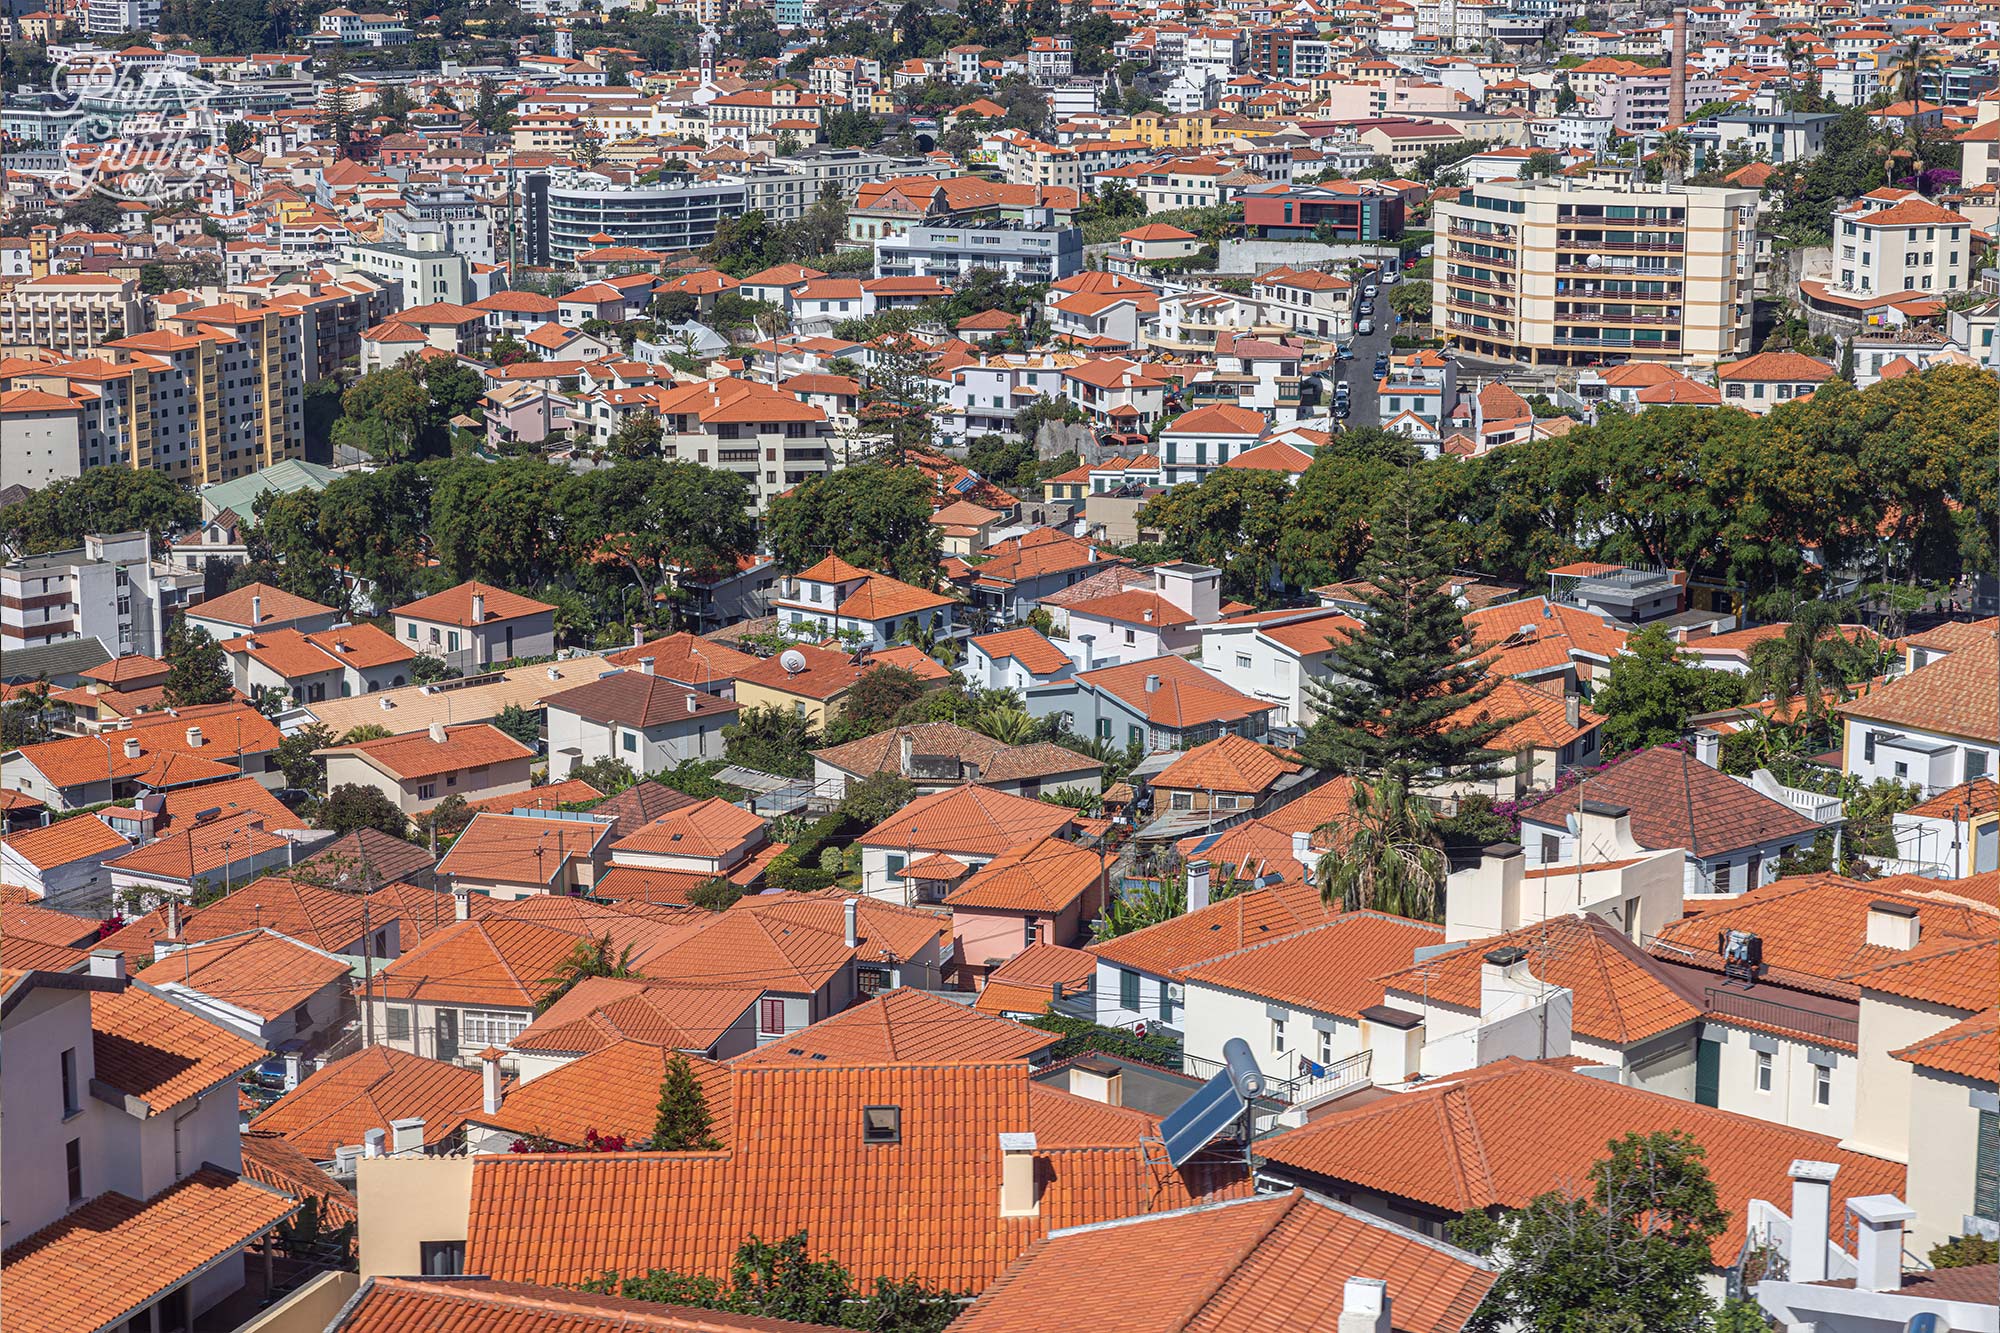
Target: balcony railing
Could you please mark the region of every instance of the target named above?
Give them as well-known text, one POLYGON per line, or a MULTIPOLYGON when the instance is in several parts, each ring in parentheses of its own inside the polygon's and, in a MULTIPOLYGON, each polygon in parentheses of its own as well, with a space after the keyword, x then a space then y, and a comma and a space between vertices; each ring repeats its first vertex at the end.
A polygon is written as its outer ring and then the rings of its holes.
POLYGON ((1452 226, 1447 229, 1446 235, 1490 243, 1505 244, 1511 248, 1519 245, 1518 237, 1509 232, 1499 232, 1481 231, 1473 228, 1458 226, 1452 226))
POLYGON ((1704 991, 1704 1006, 1707 1011, 1724 1018, 1734 1018, 1824 1040, 1854 1046, 1858 1040, 1858 1018, 1826 1013, 1723 988, 1707 987, 1704 991))

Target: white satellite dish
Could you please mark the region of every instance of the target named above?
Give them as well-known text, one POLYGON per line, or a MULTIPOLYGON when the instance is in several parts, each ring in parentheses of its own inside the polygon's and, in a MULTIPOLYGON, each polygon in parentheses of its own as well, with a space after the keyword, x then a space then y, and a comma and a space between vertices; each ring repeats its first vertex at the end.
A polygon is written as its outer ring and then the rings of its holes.
POLYGON ((780 656, 780 664, 787 674, 796 674, 807 669, 807 662, 803 654, 796 649, 787 649, 780 656))
POLYGON ((1586 262, 1587 266, 1593 269, 1602 267, 1604 262, 1603 258, 1600 254, 1592 253, 1586 257, 1586 262))

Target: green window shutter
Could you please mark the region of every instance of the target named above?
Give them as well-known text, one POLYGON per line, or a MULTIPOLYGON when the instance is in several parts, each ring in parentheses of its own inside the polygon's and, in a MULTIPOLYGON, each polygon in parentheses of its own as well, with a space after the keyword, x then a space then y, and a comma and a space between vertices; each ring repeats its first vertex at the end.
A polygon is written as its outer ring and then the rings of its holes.
POLYGON ((1140 978, 1138 973, 1128 970, 1121 970, 1119 975, 1120 985, 1120 1004, 1123 1009, 1136 1012, 1140 1009, 1140 978))
POLYGON ((1980 1110, 1979 1117, 1976 1156, 1974 1202, 1973 1212, 1977 1217, 2000 1222, 2000 1113, 1980 1110))

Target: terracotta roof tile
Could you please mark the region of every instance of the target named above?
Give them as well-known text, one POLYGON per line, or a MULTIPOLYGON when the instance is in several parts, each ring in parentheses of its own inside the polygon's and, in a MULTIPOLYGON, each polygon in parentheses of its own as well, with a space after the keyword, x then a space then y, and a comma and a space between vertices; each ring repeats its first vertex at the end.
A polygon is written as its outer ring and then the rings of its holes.
POLYGON ((1967 820, 2000 810, 2000 782, 1987 776, 1941 791, 1903 813, 1915 817, 1967 820))
POLYGON ((456 1129, 482 1100, 482 1071, 377 1045, 347 1055, 309 1075, 254 1120, 251 1129, 275 1133, 317 1163, 333 1161, 336 1147, 362 1144, 367 1129, 385 1127, 395 1119, 423 1118, 427 1141, 437 1142, 456 1129))
POLYGON ((1317 888, 1301 884, 1283 884, 1264 889, 1244 892, 1170 920, 1091 946, 1091 952, 1108 962, 1160 976, 1180 978, 1202 965, 1261 942, 1293 934, 1307 927, 1327 923, 1342 913, 1322 902, 1317 888))
POLYGON ((473 624, 473 598, 475 594, 483 598, 484 624, 496 623, 556 610, 553 606, 499 587, 469 580, 445 591, 393 608, 393 616, 468 627, 473 624))
POLYGON ((243 1176, 302 1201, 307 1197, 318 1198, 322 1225, 338 1227, 357 1221, 357 1202, 353 1194, 330 1177, 324 1169, 275 1132, 244 1129, 240 1135, 243 1176))
POLYGON ((681 632, 604 654, 606 660, 620 667, 637 668, 642 657, 652 657, 656 675, 690 684, 707 685, 713 681, 732 679, 761 659, 719 643, 700 639, 689 633, 681 632))
POLYGON ((314 753, 321 755, 352 755, 361 757, 387 775, 408 781, 493 764, 534 757, 536 751, 487 723, 470 723, 445 728, 443 741, 434 740, 425 730, 329 747, 314 753))
POLYGON ((510 1050, 582 1055, 621 1042, 637 1042, 697 1052, 707 1051, 734 1028, 755 1019, 749 1011, 764 991, 755 985, 735 987, 673 984, 648 979, 586 978, 533 1020, 527 1029, 509 1043, 510 1050))
POLYGON ((1272 709, 1275 705, 1251 697, 1220 683, 1183 657, 1168 655, 1081 673, 1076 679, 1115 696, 1159 726, 1177 729, 1238 721, 1272 709), (1158 676, 1160 688, 1149 691, 1146 686, 1148 678, 1158 676))
POLYGON ((119 1325, 161 1295, 298 1210, 297 1202, 263 1186, 206 1166, 142 1203, 117 1192, 101 1194, 0 1254, 0 1279, 6 1286, 9 1324, 43 1333, 89 1333, 119 1325))
POLYGON ((995 858, 950 892, 944 903, 955 910, 987 909, 1026 913, 1041 916, 1058 916, 1082 899, 1089 898, 1081 913, 1087 919, 1102 907, 1103 862, 1098 851, 1052 837, 995 858))
POLYGON ((467 809, 476 813, 483 811, 499 814, 510 814, 523 809, 545 812, 557 810, 562 806, 588 804, 601 801, 604 794, 582 779, 572 778, 531 788, 527 791, 490 796, 466 802, 467 809))
POLYGON ((1848 718, 1889 724, 1949 735, 1985 740, 2000 733, 2000 648, 1990 633, 1900 678, 1878 686, 1841 706, 1848 718))
POLYGON ((719 859, 754 840, 761 840, 764 819, 717 796, 669 813, 618 840, 613 846, 613 853, 674 855, 697 859, 719 859))
POLYGON ((1837 1163, 1833 1207, 1840 1211, 1848 1198, 1877 1193, 1903 1193, 1905 1167, 1842 1149, 1836 1139, 1614 1083, 1548 1064, 1506 1058, 1461 1077, 1321 1117, 1301 1129, 1260 1141, 1259 1150, 1271 1163, 1317 1178, 1374 1189, 1456 1214, 1495 1206, 1515 1208, 1548 1191, 1575 1187, 1588 1165, 1604 1154, 1606 1144, 1628 1132, 1681 1131, 1699 1141, 1728 1222, 1711 1249, 1717 1267, 1733 1265, 1744 1246, 1747 1200, 1789 1198, 1788 1165, 1797 1158, 1837 1163))
POLYGON ((204 601, 191 609, 199 619, 255 630, 267 625, 282 625, 297 621, 335 615, 335 609, 265 583, 252 583, 204 601), (253 599, 257 599, 257 608, 261 618, 252 624, 253 599))
POLYGON ((592 820, 520 816, 483 811, 475 815, 437 866, 440 874, 472 880, 547 885, 559 880, 571 861, 593 861, 609 846, 614 832, 611 823, 592 820))
POLYGON ((1185 751, 1153 779, 1153 786, 1257 794, 1269 789, 1281 778, 1303 772, 1303 765, 1249 739, 1231 733, 1185 751))
POLYGON ((1435 925, 1370 911, 1343 914, 1283 937, 1258 942, 1182 972, 1189 981, 1297 1005, 1325 1015, 1351 1016, 1382 1001, 1382 973, 1407 966, 1416 949, 1444 943, 1443 930, 1435 925))
POLYGON ((597 679, 543 698, 543 707, 563 710, 601 723, 617 723, 648 729, 695 718, 717 726, 732 720, 739 706, 733 701, 666 677, 635 669, 610 672, 597 679))
MULTIPOLYGON (((681 1052, 668 1045, 623 1040, 584 1055, 507 1092, 497 1113, 475 1110, 467 1122, 527 1136, 540 1136, 571 1147, 581 1146, 592 1129, 602 1136, 618 1135, 637 1148, 652 1134, 667 1064, 681 1052)), ((726 1066, 693 1055, 687 1060, 704 1094, 718 1143, 725 1142, 730 1127, 729 1102, 733 1081, 726 1066)))
POLYGON ((1103 1333, 1153 1333, 1170 1328, 1196 1333, 1326 1330, 1339 1324, 1345 1279, 1359 1275, 1387 1282, 1397 1329, 1403 1333, 1459 1333, 1496 1279, 1489 1266, 1474 1256, 1333 1201, 1296 1190, 1052 1235, 1031 1247, 954 1325, 954 1333, 1046 1333, 1052 1311, 1061 1310, 1063 1322, 1103 1333), (1170 1266, 1156 1262, 1164 1253, 1174 1256, 1170 1266))
MULTIPOLYGON (((1849 979, 1862 988, 1955 1009, 1974 1012, 1995 1000, 1995 978, 2000 976, 2000 937, 1969 942, 1946 938, 1933 941, 1921 941, 1910 957, 1896 959, 1850 975, 1849 979)), ((1925 909, 1919 909, 1920 923, 1925 909)))
POLYGON ((609 1328, 631 1333, 837 1333, 827 1326, 590 1294, 539 1285, 494 1281, 483 1278, 438 1280, 375 1277, 368 1280, 354 1302, 335 1323, 335 1333, 525 1333, 602 1333, 609 1328))
POLYGON ((1918 1067, 1989 1083, 2000 1082, 2000 1008, 1989 1008, 1958 1022, 1931 1036, 1890 1053, 1893 1057, 1918 1067))
POLYGON ((1055 675, 1071 665, 1070 657, 1038 631, 1030 627, 974 637, 971 641, 996 662, 1008 659, 1016 660, 1031 673, 1037 675, 1055 675))
POLYGON ((990 857, 1058 833, 1076 820, 1074 810, 982 787, 957 787, 917 798, 857 839, 864 846, 916 847, 990 857))
POLYGON ((731 1062, 736 1066, 793 1065, 806 1061, 856 1065, 909 1064, 939 1065, 978 1064, 1022 1060, 1053 1047, 1060 1035, 973 1013, 966 1007, 919 990, 901 987, 763 1046, 731 1062))
MULTIPOLYGON (((1788 838, 1809 843, 1823 826, 1680 750, 1661 747, 1641 752, 1589 778, 1588 795, 1592 800, 1630 807, 1632 837, 1646 849, 1686 848, 1697 857, 1707 857, 1788 838)), ((1523 809, 1523 821, 1561 826, 1582 799, 1576 787, 1523 809)))
POLYGON ((230 1081, 265 1057, 264 1048, 177 1005, 143 984, 132 984, 119 991, 92 994, 91 1010, 96 1077, 120 1092, 148 1103, 150 1116, 169 1111, 186 1099, 230 1081))
POLYGON ((268 1021, 310 1000, 317 992, 349 975, 348 963, 268 930, 254 930, 173 951, 137 974, 137 979, 166 993, 169 986, 221 1001, 268 1021))

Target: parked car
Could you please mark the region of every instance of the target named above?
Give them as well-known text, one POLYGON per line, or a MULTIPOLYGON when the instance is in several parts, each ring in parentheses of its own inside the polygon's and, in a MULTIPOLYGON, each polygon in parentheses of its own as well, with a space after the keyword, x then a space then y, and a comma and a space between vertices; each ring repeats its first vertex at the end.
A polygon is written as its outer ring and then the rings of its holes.
POLYGON ((1337 346, 1336 353, 1336 361, 1345 361, 1354 359, 1351 343, 1342 343, 1337 346))
POLYGON ((1362 336, 1372 335, 1374 331, 1374 324, 1371 318, 1362 318, 1358 326, 1358 333, 1362 336))
POLYGON ((1345 419, 1349 417, 1351 412, 1351 406, 1348 400, 1343 398, 1336 401, 1334 408, 1334 416, 1338 419, 1345 419))

